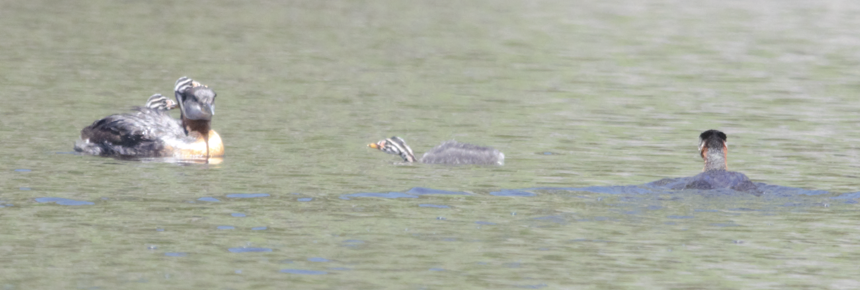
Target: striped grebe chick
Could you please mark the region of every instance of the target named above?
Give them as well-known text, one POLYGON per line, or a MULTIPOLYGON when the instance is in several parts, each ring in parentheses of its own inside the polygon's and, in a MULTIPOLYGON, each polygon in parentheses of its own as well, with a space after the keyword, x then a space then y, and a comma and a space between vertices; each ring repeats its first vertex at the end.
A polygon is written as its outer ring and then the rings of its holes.
POLYGON ((144 107, 137 107, 130 113, 112 115, 96 121, 82 130, 80 139, 75 143, 75 150, 84 154, 106 156, 133 158, 146 157, 171 157, 181 159, 198 159, 224 156, 224 147, 219 134, 210 128, 211 121, 214 114, 214 103, 216 94, 213 90, 186 77, 177 80, 174 88, 175 102, 159 94, 151 96, 144 107), (181 119, 171 118, 167 111, 179 107, 181 119))
POLYGON ((176 102, 160 94, 157 93, 149 97, 144 107, 149 109, 156 110, 160 110, 165 111, 174 109, 178 107, 176 102))
POLYGON ((389 154, 399 155, 405 162, 418 162, 430 164, 445 164, 454 165, 465 164, 488 165, 504 165, 504 154, 498 150, 493 148, 458 142, 453 140, 443 142, 428 152, 424 153, 421 159, 416 159, 411 148, 405 142, 402 138, 395 136, 374 143, 368 144, 368 147, 378 149, 389 154))

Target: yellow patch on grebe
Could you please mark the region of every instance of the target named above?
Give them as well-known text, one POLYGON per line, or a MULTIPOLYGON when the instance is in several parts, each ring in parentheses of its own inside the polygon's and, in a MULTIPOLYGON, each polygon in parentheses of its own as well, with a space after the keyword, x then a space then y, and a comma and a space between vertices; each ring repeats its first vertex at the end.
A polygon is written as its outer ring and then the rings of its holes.
MULTIPOLYGON (((174 157, 182 159, 205 159, 207 154, 206 147, 206 142, 201 134, 195 134, 197 137, 195 142, 191 143, 180 144, 173 146, 174 157)), ((224 154, 224 146, 218 133, 213 130, 209 130, 209 157, 222 157, 224 154)))

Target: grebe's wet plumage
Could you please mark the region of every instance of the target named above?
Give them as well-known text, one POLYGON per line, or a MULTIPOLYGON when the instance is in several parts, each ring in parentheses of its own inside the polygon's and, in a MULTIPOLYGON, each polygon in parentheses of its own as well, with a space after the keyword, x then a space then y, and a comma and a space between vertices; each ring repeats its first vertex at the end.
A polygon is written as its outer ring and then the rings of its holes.
POLYGON ((737 191, 746 192, 758 195, 761 194, 757 187, 745 174, 738 172, 728 171, 727 164, 727 158, 728 150, 726 133, 716 130, 708 130, 700 134, 699 139, 699 151, 705 165, 702 173, 692 177, 669 179, 669 178, 650 183, 651 186, 667 187, 674 189, 696 189, 700 190, 723 189, 731 189, 737 191))
POLYGON ((215 157, 223 155, 223 145, 217 133, 209 128, 214 109, 215 92, 205 86, 185 77, 178 79, 175 88, 176 103, 159 94, 151 96, 144 107, 137 107, 130 113, 112 115, 95 122, 81 131, 81 138, 75 143, 75 150, 85 154, 122 157, 156 157, 201 158, 215 157), (178 120, 169 116, 168 110, 180 107, 182 117, 178 120))
POLYGON ((504 154, 497 150, 491 147, 487 147, 453 141, 445 141, 428 152, 424 153, 421 159, 416 160, 411 148, 405 142, 402 138, 395 136, 368 145, 368 146, 382 151, 391 154, 399 155, 406 162, 418 162, 430 164, 446 164, 455 165, 464 164, 487 165, 503 165, 504 161, 504 154))

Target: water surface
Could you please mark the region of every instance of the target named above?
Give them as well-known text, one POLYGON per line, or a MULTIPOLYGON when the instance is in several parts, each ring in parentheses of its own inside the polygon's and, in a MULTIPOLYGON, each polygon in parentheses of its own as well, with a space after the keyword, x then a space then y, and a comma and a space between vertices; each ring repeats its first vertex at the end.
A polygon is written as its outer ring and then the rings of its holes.
POLYGON ((588 288, 857 288, 857 214, 860 90, 860 5, 854 1, 485 1, 2 1, 0 10, 0 186, 0 285, 2 289, 269 288, 333 289, 588 288), (219 92, 214 126, 227 146, 224 161, 213 165, 134 162, 70 154, 79 130, 99 118, 140 105, 153 93, 169 94, 174 81, 186 74, 219 92), (643 190, 640 185, 663 178, 693 176, 702 169, 696 150, 698 133, 713 127, 729 134, 729 167, 758 182, 797 189, 793 194, 771 197, 643 190), (419 154, 448 139, 496 147, 506 154, 504 167, 407 165, 364 144, 394 135, 401 136, 419 154))

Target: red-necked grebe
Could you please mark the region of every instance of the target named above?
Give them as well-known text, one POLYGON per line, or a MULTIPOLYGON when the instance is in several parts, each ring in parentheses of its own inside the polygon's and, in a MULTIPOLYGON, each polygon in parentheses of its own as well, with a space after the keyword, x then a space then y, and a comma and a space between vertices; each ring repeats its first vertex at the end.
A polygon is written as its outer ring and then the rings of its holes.
POLYGON ((729 188, 737 191, 741 191, 759 194, 757 187, 745 174, 738 172, 728 171, 727 158, 728 150, 726 133, 716 130, 708 130, 700 134, 699 139, 699 147, 700 155, 704 162, 703 172, 693 177, 684 187, 688 189, 710 189, 729 188))
POLYGON ((704 162, 704 166, 703 171, 716 170, 728 170, 727 161, 728 148, 727 143, 727 138, 726 134, 720 131, 711 129, 700 134, 699 139, 699 144, 698 149, 704 162))
POLYGON ((486 147, 452 141, 446 141, 427 152, 420 159, 416 159, 411 149, 401 137, 394 136, 375 143, 368 144, 369 147, 378 149, 389 154, 399 155, 406 162, 418 162, 430 164, 449 164, 453 165, 464 164, 489 165, 504 165, 504 154, 497 150, 491 147, 486 147))
POLYGON ((76 151, 92 155, 122 157, 172 157, 182 159, 197 159, 224 156, 224 147, 219 134, 210 128, 211 121, 214 114, 214 103, 216 94, 213 90, 186 77, 181 77, 175 84, 174 91, 176 103, 159 94, 151 96, 144 107, 137 107, 130 113, 112 115, 96 121, 81 131, 81 138, 75 144, 76 151), (175 119, 169 116, 168 109, 180 108, 180 119, 175 119))

